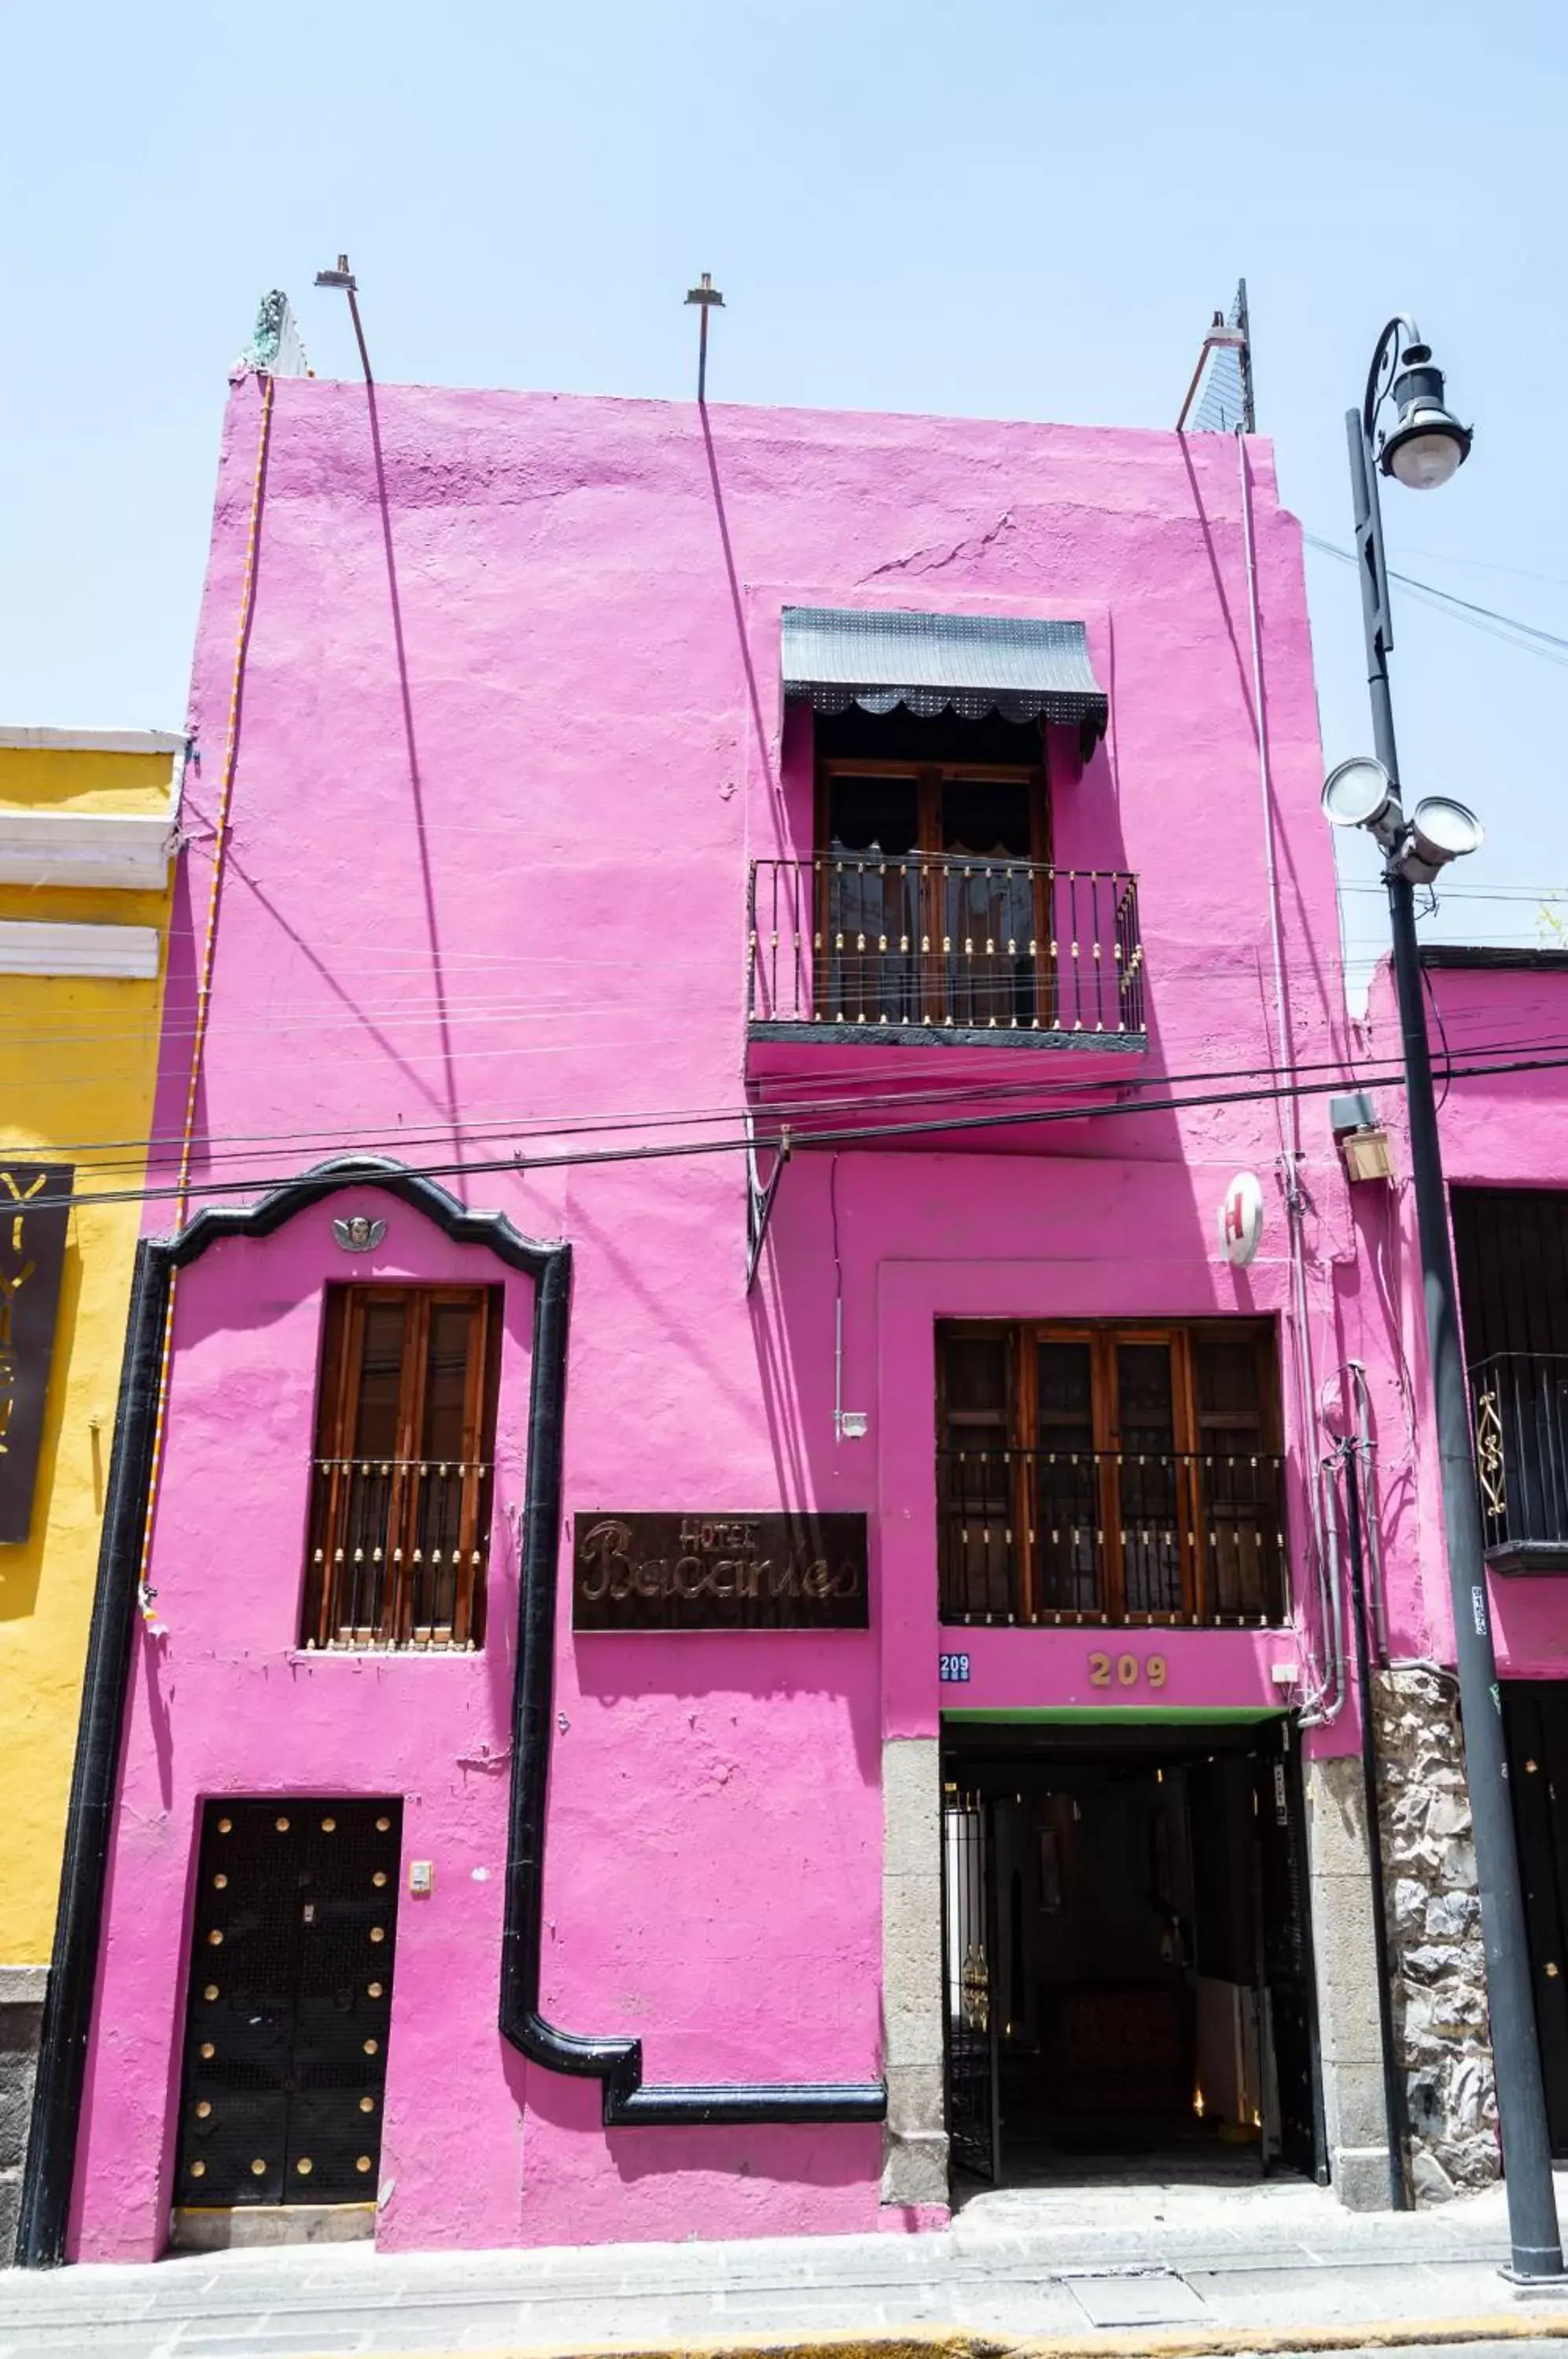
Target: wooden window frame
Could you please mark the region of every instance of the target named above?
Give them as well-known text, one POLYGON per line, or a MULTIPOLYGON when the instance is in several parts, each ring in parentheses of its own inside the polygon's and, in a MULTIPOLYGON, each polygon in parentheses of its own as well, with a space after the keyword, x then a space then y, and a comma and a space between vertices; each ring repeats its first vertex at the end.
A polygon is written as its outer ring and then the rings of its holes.
POLYGON ((484 1643, 503 1302, 502 1289, 493 1287, 350 1283, 330 1285, 325 1292, 299 1645, 307 1650, 467 1651, 484 1643), (415 1623, 419 1582, 421 1512, 431 1496, 423 1449, 431 1320, 437 1310, 459 1304, 476 1314, 476 1336, 465 1366, 461 1457, 443 1462, 457 1469, 457 1529, 451 1621, 415 1623), (360 1462, 355 1453, 365 1325, 372 1306, 403 1305, 404 1321, 393 1457, 360 1462), (344 1581, 339 1574, 354 1515, 354 1469, 379 1465, 387 1486, 386 1509, 371 1508, 367 1525, 383 1531, 386 1564, 375 1621, 344 1623, 344 1581))
POLYGON ((920 994, 922 1023, 939 1026, 947 1020, 948 992, 942 944, 943 863, 964 856, 944 853, 942 843, 942 788, 951 783, 1025 785, 1029 792, 1031 908, 1034 929, 1034 1022, 1042 1028, 1050 1027, 1055 1012, 1055 978, 1049 872, 1051 857, 1049 777, 1045 762, 1025 765, 998 762, 933 762, 834 756, 818 757, 815 766, 815 840, 817 850, 814 913, 816 940, 823 947, 816 963, 816 1005, 824 1006, 828 986, 832 863, 831 810, 833 781, 840 777, 911 780, 916 791, 916 843, 909 853, 892 857, 919 860, 920 994))
POLYGON ((953 1426, 947 1397, 947 1343, 952 1341, 1006 1338, 1010 1391, 1004 1445, 1013 1455, 1011 1497, 1015 1533, 1013 1621, 1029 1626, 1252 1627, 1252 1616, 1216 1622, 1200 1532, 1204 1520, 1200 1484, 1206 1434, 1256 1430, 1259 1452, 1277 1459, 1282 1449, 1279 1340, 1275 1323, 1264 1318, 1207 1318, 1188 1320, 1008 1321, 953 1319, 938 1321, 936 1403, 939 1448, 948 1449, 953 1426), (1045 1606, 1040 1600, 1035 1538, 1040 1527, 1038 1352, 1042 1343, 1087 1345, 1090 1351, 1091 1448, 1097 1457, 1100 1600, 1098 1611, 1045 1606), (1163 1612, 1127 1606, 1123 1499, 1115 1455, 1120 1442, 1116 1353, 1122 1345, 1156 1343, 1171 1346, 1172 1454, 1178 1461, 1176 1518, 1180 1538, 1181 1607, 1163 1612), (1257 1374, 1257 1414, 1202 1411, 1199 1403, 1194 1348, 1204 1340, 1253 1343, 1257 1374))

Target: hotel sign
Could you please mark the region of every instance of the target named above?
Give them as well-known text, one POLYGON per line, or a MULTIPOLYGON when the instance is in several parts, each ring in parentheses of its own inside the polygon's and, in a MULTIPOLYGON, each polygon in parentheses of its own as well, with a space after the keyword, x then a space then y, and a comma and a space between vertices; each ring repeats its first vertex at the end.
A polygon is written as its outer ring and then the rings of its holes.
POLYGON ((19 1544, 28 1538, 55 1331, 73 1173, 71 1166, 0 1163, 0 1544, 19 1544))
POLYGON ((663 1632, 698 1630, 846 1629, 868 1626, 866 1518, 859 1514, 736 1516, 674 1513, 618 1515, 595 1513, 574 1518, 573 1625, 577 1631, 663 1632))

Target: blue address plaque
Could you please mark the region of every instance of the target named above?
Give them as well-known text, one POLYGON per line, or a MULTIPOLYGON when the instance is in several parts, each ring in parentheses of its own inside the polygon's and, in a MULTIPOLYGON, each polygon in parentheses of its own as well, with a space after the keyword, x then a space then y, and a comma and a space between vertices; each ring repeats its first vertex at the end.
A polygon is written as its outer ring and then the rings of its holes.
POLYGON ((939 1679, 942 1683, 969 1684, 971 1677, 971 1658, 967 1652, 941 1652, 939 1656, 939 1679))

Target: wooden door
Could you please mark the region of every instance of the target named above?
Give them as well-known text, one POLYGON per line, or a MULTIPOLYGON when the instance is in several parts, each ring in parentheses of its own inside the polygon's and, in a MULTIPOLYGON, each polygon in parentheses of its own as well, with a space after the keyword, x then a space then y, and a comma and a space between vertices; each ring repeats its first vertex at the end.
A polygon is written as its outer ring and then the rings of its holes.
POLYGON ((820 784, 817 886, 815 1006, 819 1018, 834 1023, 898 1024, 920 1021, 924 1013, 920 848, 921 793, 918 773, 874 762, 825 766, 820 784))
POLYGON ((1051 928, 1043 864, 1048 856, 1043 772, 1004 773, 975 766, 953 766, 925 780, 924 839, 941 856, 931 864, 935 886, 932 928, 941 955, 934 964, 932 1020, 970 1028, 1034 1028, 1051 1020, 1045 990, 1051 928))
POLYGON ((994 1028, 1031 1027, 1051 1020, 1049 901, 1045 884, 1049 842, 1044 771, 983 765, 830 760, 819 770, 817 929, 817 1008, 826 1021, 994 1028))
POLYGON ((204 1810, 191 1952, 175 2203, 182 2208, 374 2201, 377 2181, 397 1914, 402 1804, 397 1799, 282 1798, 209 1802, 204 1810))

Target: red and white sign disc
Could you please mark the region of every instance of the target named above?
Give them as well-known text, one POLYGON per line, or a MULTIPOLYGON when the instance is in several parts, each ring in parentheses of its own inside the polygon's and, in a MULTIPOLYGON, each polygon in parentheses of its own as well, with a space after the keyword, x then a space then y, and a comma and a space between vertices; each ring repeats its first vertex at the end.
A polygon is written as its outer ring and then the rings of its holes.
POLYGON ((1218 1212, 1218 1235, 1221 1253, 1225 1260, 1236 1266, 1247 1267, 1255 1258, 1261 1241, 1264 1221, 1264 1200, 1258 1178, 1249 1171, 1236 1174, 1225 1190, 1218 1212))

